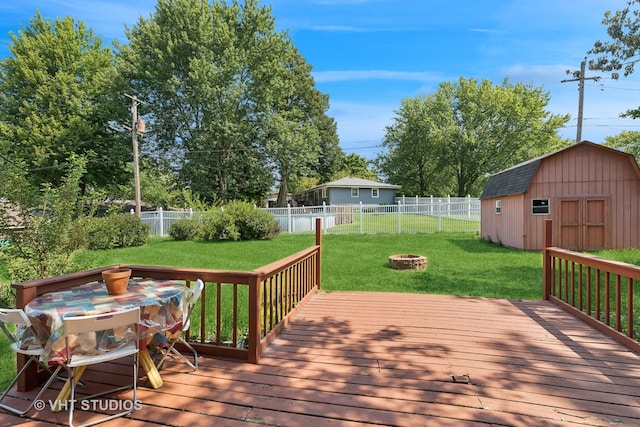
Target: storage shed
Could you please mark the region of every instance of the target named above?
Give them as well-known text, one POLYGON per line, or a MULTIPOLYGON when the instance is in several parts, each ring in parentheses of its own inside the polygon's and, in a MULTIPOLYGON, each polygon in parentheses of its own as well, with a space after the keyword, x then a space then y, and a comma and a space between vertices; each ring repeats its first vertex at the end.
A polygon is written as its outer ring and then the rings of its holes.
POLYGON ((640 248, 640 168, 632 155, 587 141, 569 147, 522 163, 491 176, 481 196, 481 237, 505 246, 527 250, 541 250, 543 245, 543 223, 545 219, 553 219, 554 246, 575 250, 640 248))

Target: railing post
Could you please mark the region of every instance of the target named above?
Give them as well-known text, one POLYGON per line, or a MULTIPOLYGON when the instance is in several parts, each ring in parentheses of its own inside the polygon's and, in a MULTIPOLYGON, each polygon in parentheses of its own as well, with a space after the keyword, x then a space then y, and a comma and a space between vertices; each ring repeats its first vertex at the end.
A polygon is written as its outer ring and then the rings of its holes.
POLYGON ((316 232, 315 243, 319 248, 316 258, 316 283, 319 291, 321 288, 321 267, 322 245, 322 221, 320 218, 316 218, 316 232))
POLYGON ((261 338, 260 315, 260 292, 261 276, 258 274, 254 274, 249 281, 249 305, 248 344, 248 362, 255 364, 259 362, 261 350, 261 338))
MULTIPOLYGON (((36 364, 31 364, 24 373, 18 380, 17 385, 17 391, 24 392, 38 386, 38 368, 36 364)), ((21 286, 19 287, 14 287, 16 294, 16 308, 24 308, 30 301, 37 297, 37 287, 32 287, 26 288, 21 286)), ((22 354, 16 353, 17 369, 16 373, 27 363, 28 357, 22 354)))
POLYGON ((543 300, 548 300, 551 294, 552 274, 551 264, 552 260, 548 250, 552 245, 552 220, 547 219, 544 221, 543 236, 543 300))

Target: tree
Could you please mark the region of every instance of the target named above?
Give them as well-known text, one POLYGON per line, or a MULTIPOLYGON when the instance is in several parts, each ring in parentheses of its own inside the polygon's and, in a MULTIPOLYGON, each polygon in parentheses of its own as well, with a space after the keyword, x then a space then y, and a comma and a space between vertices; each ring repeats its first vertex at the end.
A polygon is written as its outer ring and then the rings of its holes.
POLYGON ((141 18, 133 28, 125 30, 130 43, 118 46, 118 68, 131 84, 130 90, 146 101, 145 109, 152 129, 147 139, 146 150, 154 149, 155 154, 177 170, 179 181, 209 201, 239 199, 259 201, 268 193, 276 179, 285 180, 318 162, 319 126, 327 127, 327 123, 320 120, 329 103, 314 89, 309 67, 295 50, 285 32, 276 32, 270 8, 258 6, 258 0, 247 0, 242 6, 239 1, 175 0, 159 0, 155 11, 148 20, 141 18), (293 144, 300 153, 287 152, 288 144, 293 144), (300 131, 310 139, 302 138, 300 131))
POLYGON ((440 148, 442 137, 438 136, 438 129, 432 118, 437 118, 439 113, 437 109, 437 97, 420 97, 402 99, 400 109, 395 112, 397 116, 393 125, 387 127, 382 147, 387 149, 386 153, 379 155, 375 162, 379 170, 391 182, 402 186, 402 193, 412 195, 417 195, 422 197, 432 194, 450 194, 451 170, 444 165, 440 148))
POLYGON ((79 154, 90 163, 81 185, 103 186, 123 179, 126 163, 132 155, 127 140, 111 130, 110 123, 121 119, 126 112, 114 98, 113 85, 117 80, 112 51, 101 46, 101 40, 81 22, 77 22, 69 17, 49 22, 38 13, 30 20, 30 26, 21 28, 18 34, 11 34, 11 55, 0 62, 0 138, 3 142, 3 151, 8 154, 4 159, 22 163, 30 171, 28 178, 36 185, 48 183, 56 187, 61 184, 64 170, 68 167, 69 158, 79 154))
POLYGON ((631 154, 636 158, 636 160, 640 158, 640 132, 632 131, 622 131, 621 133, 615 136, 607 136, 603 145, 612 148, 631 154))
MULTIPOLYGON (((602 23, 608 26, 607 32, 611 40, 605 41, 597 40, 588 54, 601 55, 595 59, 589 60, 589 69, 610 72, 613 79, 619 79, 621 71, 625 78, 635 71, 635 64, 638 60, 638 49, 640 49, 640 12, 638 8, 640 0, 628 0, 626 8, 613 13, 609 10, 605 14, 602 23)), ((640 108, 628 110, 622 117, 640 118, 640 108)))
POLYGON ((384 145, 389 150, 378 157, 377 162, 382 171, 391 176, 389 181, 415 190, 421 195, 450 188, 452 193, 461 196, 479 194, 483 188, 486 175, 497 172, 520 162, 568 144, 557 135, 557 131, 570 119, 568 115, 553 115, 544 109, 549 104, 549 95, 541 89, 520 83, 513 85, 506 78, 501 86, 495 86, 487 80, 466 79, 460 78, 458 82, 447 82, 440 84, 436 92, 428 96, 404 100, 393 125, 387 128, 384 145))
POLYGON ((331 181, 350 176, 365 179, 377 181, 379 180, 378 174, 370 168, 370 164, 365 158, 354 153, 350 153, 349 155, 343 156, 339 163, 340 169, 331 176, 331 181))

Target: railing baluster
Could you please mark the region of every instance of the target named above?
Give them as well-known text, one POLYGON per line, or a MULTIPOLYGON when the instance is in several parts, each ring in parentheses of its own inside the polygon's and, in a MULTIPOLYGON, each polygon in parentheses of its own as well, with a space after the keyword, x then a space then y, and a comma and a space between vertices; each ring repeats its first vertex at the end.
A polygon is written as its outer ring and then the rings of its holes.
POLYGON ((634 335, 634 316, 633 305, 634 301, 633 288, 634 290, 633 281, 632 277, 627 277, 627 321, 628 325, 627 330, 627 336, 633 339, 634 335))
POLYGON ((616 278, 615 297, 616 301, 615 306, 616 304, 615 321, 615 328, 617 331, 621 331, 621 276, 618 274, 616 274, 616 278))
POLYGON ((605 321, 607 326, 611 326, 611 321, 610 317, 611 311, 610 303, 611 299, 610 291, 611 285, 611 281, 610 272, 607 271, 605 275, 605 321))
POLYGON ((595 298, 596 302, 595 309, 595 318, 599 321, 601 321, 601 286, 601 271, 600 269, 596 269, 596 293, 595 298))
POLYGON ((587 292, 586 300, 587 298, 586 305, 586 309, 587 315, 591 316, 592 310, 592 297, 591 299, 592 291, 592 271, 591 266, 587 267, 587 285, 586 294, 587 292))

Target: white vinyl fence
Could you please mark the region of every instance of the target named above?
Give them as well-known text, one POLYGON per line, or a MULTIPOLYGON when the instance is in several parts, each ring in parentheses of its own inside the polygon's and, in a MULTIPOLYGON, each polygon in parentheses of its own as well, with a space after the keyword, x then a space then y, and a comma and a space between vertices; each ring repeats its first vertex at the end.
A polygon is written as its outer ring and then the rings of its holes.
MULTIPOLYGON (((441 198, 429 197, 427 198, 396 198, 396 205, 329 205, 301 207, 271 208, 257 208, 270 212, 280 224, 281 231, 287 233, 312 232, 317 217, 322 219, 323 233, 328 234, 383 234, 453 232, 480 232, 480 199, 470 197, 462 198, 447 197, 441 198)), ((167 211, 161 210, 141 213, 142 221, 150 226, 150 234, 154 236, 168 236, 169 226, 180 218, 194 218, 194 211, 167 211)))

